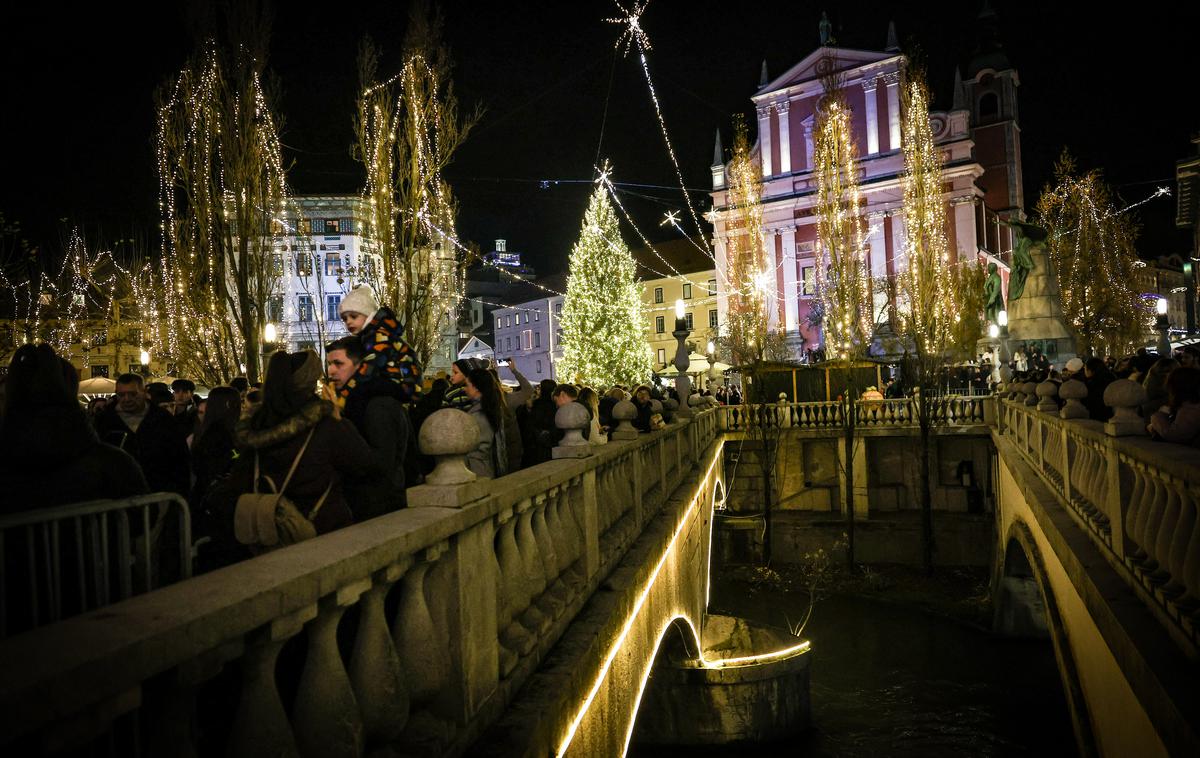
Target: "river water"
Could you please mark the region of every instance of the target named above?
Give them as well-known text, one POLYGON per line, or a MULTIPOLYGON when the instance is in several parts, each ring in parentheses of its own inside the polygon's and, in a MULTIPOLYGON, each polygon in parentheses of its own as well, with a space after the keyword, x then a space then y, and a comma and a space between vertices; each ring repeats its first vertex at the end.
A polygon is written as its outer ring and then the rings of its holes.
MULTIPOLYGON (((923 758, 977 756, 1075 756, 1076 751, 1066 704, 1050 641, 1003 639, 966 624, 912 607, 853 596, 835 596, 821 601, 803 635, 812 641, 814 656, 811 671, 812 726, 804 735, 785 743, 665 750, 648 746, 629 752, 641 756, 804 756, 808 757, 919 756, 923 758)), ((793 597, 726 597, 720 609, 781 626, 785 613, 793 622, 803 616, 804 603, 793 597)))

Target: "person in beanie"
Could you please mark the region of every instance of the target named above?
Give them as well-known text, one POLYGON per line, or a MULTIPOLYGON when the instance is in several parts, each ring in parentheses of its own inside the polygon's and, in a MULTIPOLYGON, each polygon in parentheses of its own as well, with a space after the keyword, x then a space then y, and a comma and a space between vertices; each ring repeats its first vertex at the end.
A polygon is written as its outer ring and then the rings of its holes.
POLYGON ((370 285, 361 285, 351 290, 339 304, 339 314, 348 331, 361 339, 365 352, 365 357, 352 378, 337 391, 343 400, 349 397, 359 383, 372 379, 384 379, 400 384, 402 402, 410 403, 419 398, 422 388, 422 369, 412 348, 403 338, 403 328, 390 308, 379 305, 370 285))

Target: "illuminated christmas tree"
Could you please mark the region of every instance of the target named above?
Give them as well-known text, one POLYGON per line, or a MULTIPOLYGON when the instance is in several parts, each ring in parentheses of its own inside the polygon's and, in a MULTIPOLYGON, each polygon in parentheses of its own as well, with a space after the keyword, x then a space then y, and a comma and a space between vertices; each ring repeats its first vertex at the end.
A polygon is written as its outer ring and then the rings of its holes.
POLYGON ((767 289, 775 283, 768 269, 762 235, 763 221, 761 202, 761 172, 751 153, 749 139, 744 121, 740 118, 735 121, 735 136, 733 154, 729 169, 728 203, 737 213, 736 221, 731 221, 727 253, 727 271, 728 307, 725 341, 730 350, 735 365, 749 365, 761 357, 768 341, 767 289))
POLYGON ((642 288, 636 277, 636 266, 630 251, 621 238, 616 216, 603 183, 597 185, 585 214, 581 234, 570 256, 568 283, 561 320, 563 357, 558 366, 559 376, 600 389, 618 383, 630 385, 647 381, 651 374, 651 362, 644 331, 645 320, 641 298, 642 288))

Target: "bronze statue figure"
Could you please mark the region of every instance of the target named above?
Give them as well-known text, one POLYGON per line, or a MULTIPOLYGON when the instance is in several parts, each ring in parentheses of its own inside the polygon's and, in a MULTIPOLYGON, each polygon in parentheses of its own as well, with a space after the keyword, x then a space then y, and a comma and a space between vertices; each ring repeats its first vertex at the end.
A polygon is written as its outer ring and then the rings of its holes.
POLYGON ((989 263, 987 268, 988 274, 985 284, 985 319, 996 324, 999 311, 1004 310, 1005 306, 1002 289, 1002 282, 995 263, 989 263))
POLYGON ((1028 276, 1034 267, 1034 262, 1030 253, 1030 249, 1035 242, 1043 242, 1047 236, 1047 231, 1037 225, 1015 220, 1006 220, 1000 222, 1014 230, 1016 239, 1012 252, 1012 260, 1008 291, 1008 298, 1010 302, 1021 297, 1028 276))

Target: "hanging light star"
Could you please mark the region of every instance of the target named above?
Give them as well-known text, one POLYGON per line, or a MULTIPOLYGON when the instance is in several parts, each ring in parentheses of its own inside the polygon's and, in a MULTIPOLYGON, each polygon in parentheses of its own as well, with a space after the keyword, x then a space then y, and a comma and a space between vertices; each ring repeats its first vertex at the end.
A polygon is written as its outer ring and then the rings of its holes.
POLYGON ((660 226, 668 226, 666 225, 678 226, 679 222, 679 211, 670 211, 665 213, 664 221, 660 222, 660 226))
POLYGON ((649 4, 649 0, 640 0, 633 5, 632 9, 626 9, 621 3, 614 1, 619 11, 625 15, 619 17, 604 19, 608 22, 625 26, 625 30, 617 40, 614 47, 622 50, 622 54, 627 55, 632 47, 636 46, 641 53, 651 49, 651 44, 648 37, 640 25, 640 18, 649 4))

